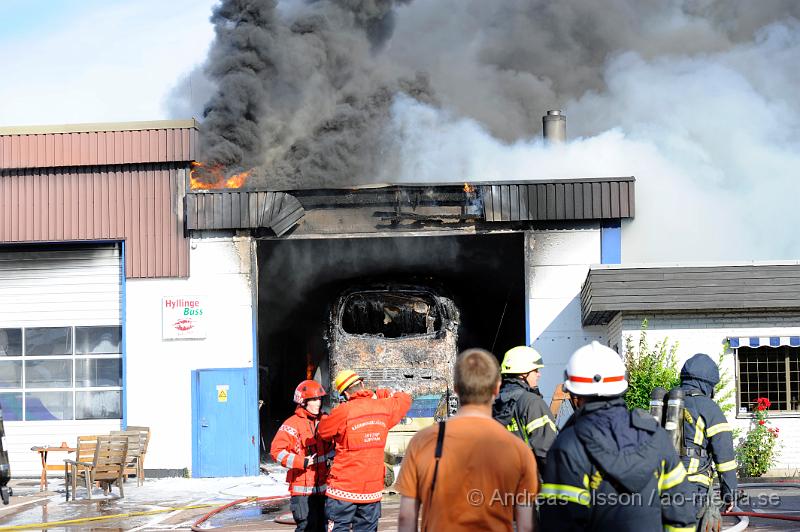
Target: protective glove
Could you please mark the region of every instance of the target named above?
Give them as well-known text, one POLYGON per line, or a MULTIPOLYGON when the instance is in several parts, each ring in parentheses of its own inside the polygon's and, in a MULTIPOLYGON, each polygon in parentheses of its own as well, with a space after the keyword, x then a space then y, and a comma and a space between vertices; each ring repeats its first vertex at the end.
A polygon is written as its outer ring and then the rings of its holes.
POLYGON ((303 467, 304 469, 308 469, 311 465, 317 463, 316 458, 317 454, 315 453, 313 454, 305 457, 303 461, 303 467))

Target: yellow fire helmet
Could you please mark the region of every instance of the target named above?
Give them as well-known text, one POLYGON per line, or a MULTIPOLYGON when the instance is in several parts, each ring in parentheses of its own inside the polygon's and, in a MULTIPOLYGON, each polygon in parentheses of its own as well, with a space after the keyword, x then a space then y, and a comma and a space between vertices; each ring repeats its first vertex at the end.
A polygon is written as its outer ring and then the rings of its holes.
POLYGON ((341 394, 345 391, 352 385, 358 381, 362 379, 358 374, 351 370, 341 370, 336 376, 334 382, 334 386, 339 394, 341 394))
POLYGON ((528 346, 516 346, 506 352, 501 367, 501 374, 526 374, 536 369, 543 368, 542 357, 536 350, 528 346))

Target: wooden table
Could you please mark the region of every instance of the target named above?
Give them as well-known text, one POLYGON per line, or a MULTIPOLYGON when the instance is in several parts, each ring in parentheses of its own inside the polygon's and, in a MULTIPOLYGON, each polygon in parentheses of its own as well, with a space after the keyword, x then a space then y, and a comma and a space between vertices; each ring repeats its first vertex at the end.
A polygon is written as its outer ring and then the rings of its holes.
POLYGON ((59 465, 48 465, 47 462, 48 453, 53 452, 62 452, 71 453, 76 451, 77 449, 62 445, 63 446, 35 446, 31 448, 31 450, 39 453, 42 467, 40 482, 40 491, 47 491, 47 471, 65 471, 65 466, 63 463, 59 465))

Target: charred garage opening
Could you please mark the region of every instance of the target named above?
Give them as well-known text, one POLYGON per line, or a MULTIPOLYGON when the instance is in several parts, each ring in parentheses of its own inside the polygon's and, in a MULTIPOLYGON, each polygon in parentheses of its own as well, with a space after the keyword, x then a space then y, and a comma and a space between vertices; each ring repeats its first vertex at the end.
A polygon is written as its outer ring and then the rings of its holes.
POLYGON ((508 348, 525 342, 524 235, 520 233, 448 236, 406 236, 365 238, 262 240, 258 243, 259 384, 264 405, 261 410, 261 429, 265 442, 270 441, 281 421, 293 412, 291 398, 296 383, 306 378, 316 378, 328 386, 330 371, 349 366, 362 371, 383 372, 375 378, 392 380, 391 368, 366 367, 358 358, 359 342, 376 338, 417 339, 406 347, 413 357, 432 352, 434 361, 425 365, 430 374, 414 381, 415 393, 426 393, 423 382, 449 372, 446 357, 466 347, 482 347, 500 355, 508 348))
MULTIPOLYGON (((258 419, 264 451, 281 423, 293 412, 292 394, 298 382, 311 377, 329 388, 332 373, 347 366, 363 375, 369 387, 384 385, 409 391, 415 396, 408 416, 393 430, 385 450, 387 477, 402 455, 406 443, 416 431, 453 410, 450 382, 453 356, 466 347, 484 347, 499 357, 510 347, 528 341, 528 314, 549 316, 559 303, 536 295, 527 283, 536 277, 532 252, 547 260, 553 250, 572 248, 589 263, 619 250, 620 220, 633 217, 634 177, 612 177, 507 183, 413 184, 282 191, 252 190, 190 193, 186 196, 187 230, 212 237, 234 230, 240 251, 249 240, 255 264, 248 281, 257 298, 255 313, 257 354, 252 371, 258 374, 258 419)), ((555 292, 571 297, 571 285, 550 287, 555 292)), ((588 335, 577 329, 575 337, 588 335)))

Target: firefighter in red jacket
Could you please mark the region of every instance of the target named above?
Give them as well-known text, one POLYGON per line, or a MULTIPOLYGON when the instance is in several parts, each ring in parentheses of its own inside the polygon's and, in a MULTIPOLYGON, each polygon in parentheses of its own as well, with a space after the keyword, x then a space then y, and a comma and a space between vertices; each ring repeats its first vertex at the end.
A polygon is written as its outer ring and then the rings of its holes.
POLYGON ((336 456, 328 478, 327 500, 325 504, 330 532, 349 531, 351 526, 354 532, 376 531, 381 511, 381 502, 385 479, 384 450, 389 430, 400 422, 410 408, 412 401, 410 394, 380 389, 375 391, 365 388, 361 377, 351 370, 343 370, 336 376, 334 385, 344 401, 319 423, 318 434, 323 440, 334 440, 336 456))
POLYGON ((318 425, 322 417, 320 413, 322 398, 327 393, 320 384, 312 380, 305 380, 298 385, 294 393, 294 401, 297 405, 295 413, 282 424, 272 442, 270 452, 271 456, 283 466, 288 468, 286 480, 289 484, 291 497, 290 506, 298 531, 322 531, 326 530, 325 507, 325 494, 328 471, 327 461, 333 456, 333 446, 321 440, 317 434, 318 425))

